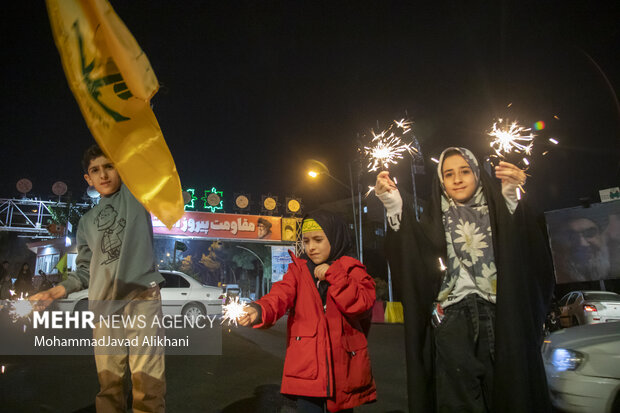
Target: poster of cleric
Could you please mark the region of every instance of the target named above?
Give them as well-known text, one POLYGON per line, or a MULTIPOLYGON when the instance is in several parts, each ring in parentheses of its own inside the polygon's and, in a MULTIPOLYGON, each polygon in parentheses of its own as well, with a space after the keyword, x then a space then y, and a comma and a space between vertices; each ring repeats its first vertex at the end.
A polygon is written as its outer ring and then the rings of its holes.
POLYGON ((546 212, 545 215, 555 271, 556 280, 557 284, 576 282, 593 281, 620 278, 620 200, 597 204, 593 204, 587 207, 577 207, 546 212))

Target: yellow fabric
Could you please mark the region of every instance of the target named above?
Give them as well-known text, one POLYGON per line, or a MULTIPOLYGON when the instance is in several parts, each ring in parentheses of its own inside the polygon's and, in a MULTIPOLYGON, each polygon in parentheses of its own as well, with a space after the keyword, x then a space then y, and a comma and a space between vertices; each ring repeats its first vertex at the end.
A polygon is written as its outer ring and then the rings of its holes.
POLYGON ((385 317, 385 323, 404 323, 403 307, 401 302, 386 302, 385 317))
POLYGON ((65 253, 60 259, 55 267, 59 272, 62 276, 62 281, 66 280, 67 276, 67 253, 65 253))
POLYGON ((159 85, 148 60, 129 31, 106 0, 46 0, 52 30, 68 82, 90 130, 98 144, 114 164, 124 182, 136 198, 169 228, 181 218, 184 212, 180 181, 175 164, 154 114, 150 107, 150 98, 157 92, 159 85))
POLYGON ((60 259, 56 265, 56 267, 60 273, 62 273, 66 272, 67 268, 67 254, 65 253, 60 259))
POLYGON ((305 233, 315 231, 321 231, 323 230, 320 226, 314 219, 308 218, 303 221, 302 228, 302 233, 305 233))

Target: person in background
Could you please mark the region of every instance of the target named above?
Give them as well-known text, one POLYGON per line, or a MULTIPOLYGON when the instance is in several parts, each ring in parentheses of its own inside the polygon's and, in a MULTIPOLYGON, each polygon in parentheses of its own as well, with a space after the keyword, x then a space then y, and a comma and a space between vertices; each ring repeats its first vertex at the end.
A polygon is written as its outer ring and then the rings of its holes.
POLYGON ((48 276, 43 270, 39 270, 38 275, 39 273, 39 281, 38 285, 39 286, 34 289, 38 292, 47 290, 53 287, 54 285, 51 281, 48 276))
POLYGON ((15 292, 18 297, 23 295, 24 296, 31 293, 33 289, 33 284, 32 280, 33 276, 28 263, 23 263, 23 264, 17 276, 15 283, 15 292))
POLYGON ((10 272, 9 274, 9 262, 5 260, 0 268, 0 299, 10 299, 11 295, 10 292, 13 288, 10 272))

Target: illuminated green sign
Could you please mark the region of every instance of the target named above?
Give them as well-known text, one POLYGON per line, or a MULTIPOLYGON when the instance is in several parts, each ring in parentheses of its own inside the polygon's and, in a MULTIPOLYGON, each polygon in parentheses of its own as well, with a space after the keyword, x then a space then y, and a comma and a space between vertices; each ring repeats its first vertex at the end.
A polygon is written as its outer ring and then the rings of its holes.
POLYGON ((218 210, 223 210, 223 192, 218 190, 213 186, 210 191, 204 190, 205 195, 200 199, 204 201, 204 208, 211 210, 212 213, 218 210))
POLYGON ((186 189, 186 192, 188 192, 190 196, 190 200, 184 205, 184 210, 191 210, 195 209, 195 205, 194 203, 197 199, 197 197, 195 195, 195 189, 186 189))

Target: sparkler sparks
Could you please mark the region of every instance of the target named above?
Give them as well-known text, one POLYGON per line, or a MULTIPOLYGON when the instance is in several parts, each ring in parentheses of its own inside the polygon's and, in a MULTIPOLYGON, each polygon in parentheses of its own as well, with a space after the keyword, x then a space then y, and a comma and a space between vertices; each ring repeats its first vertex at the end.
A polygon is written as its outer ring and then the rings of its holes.
POLYGON ((239 302, 239 297, 235 297, 230 303, 222 306, 222 320, 221 324, 227 321, 229 326, 233 324, 237 326, 237 322, 239 318, 247 314, 245 308, 247 307, 245 303, 239 302))
MULTIPOLYGON (((21 293, 19 297, 14 301, 9 304, 9 317, 14 324, 19 320, 30 319, 29 317, 33 310, 33 306, 31 302, 27 299, 28 294, 21 293)), ((15 295, 14 291, 10 290, 11 296, 15 295)), ((26 330, 26 326, 24 323, 24 333, 26 330)))
POLYGON ((444 264, 441 257, 438 258, 438 259, 440 267, 441 272, 442 271, 445 271, 447 268, 444 264))
POLYGON ((403 136, 412 130, 410 128, 411 122, 401 118, 400 122, 395 119, 388 129, 377 134, 372 130, 373 138, 368 146, 364 146, 364 153, 368 159, 368 169, 370 173, 379 170, 379 168, 388 169, 390 164, 396 164, 401 158, 402 160, 405 153, 411 154, 419 152, 412 147, 412 143, 407 143, 403 141, 403 136))
POLYGON ((500 158, 511 152, 522 153, 530 155, 533 147, 533 142, 535 135, 531 133, 531 128, 526 128, 520 125, 515 121, 508 125, 508 121, 504 124, 504 119, 500 119, 493 124, 491 132, 487 134, 493 138, 490 144, 491 147, 500 158))

